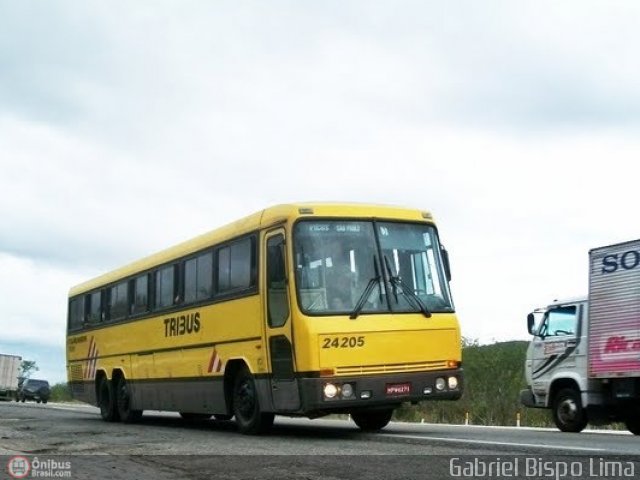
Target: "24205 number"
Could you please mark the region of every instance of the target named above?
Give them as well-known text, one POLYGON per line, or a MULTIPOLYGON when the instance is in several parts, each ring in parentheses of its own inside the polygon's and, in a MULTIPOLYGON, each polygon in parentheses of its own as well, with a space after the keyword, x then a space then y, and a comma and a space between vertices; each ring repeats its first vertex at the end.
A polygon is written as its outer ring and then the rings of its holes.
POLYGON ((352 348, 363 347, 365 344, 365 336, 359 336, 357 337, 332 337, 324 338, 322 347, 323 349, 336 348, 352 348))

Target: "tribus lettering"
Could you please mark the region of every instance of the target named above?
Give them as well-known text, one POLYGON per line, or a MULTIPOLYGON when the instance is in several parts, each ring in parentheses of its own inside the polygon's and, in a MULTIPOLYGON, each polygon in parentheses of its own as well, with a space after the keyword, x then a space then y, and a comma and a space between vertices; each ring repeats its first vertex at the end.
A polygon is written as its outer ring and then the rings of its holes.
POLYGON ((622 254, 613 254, 605 256, 603 260, 603 266, 601 272, 603 274, 616 272, 620 267, 625 270, 630 270, 640 266, 640 252, 634 250, 630 250, 622 254))
POLYGON ((178 336, 188 334, 197 333, 200 328, 200 316, 199 312, 188 315, 182 315, 178 317, 173 317, 164 319, 165 333, 165 337, 174 336, 178 336))

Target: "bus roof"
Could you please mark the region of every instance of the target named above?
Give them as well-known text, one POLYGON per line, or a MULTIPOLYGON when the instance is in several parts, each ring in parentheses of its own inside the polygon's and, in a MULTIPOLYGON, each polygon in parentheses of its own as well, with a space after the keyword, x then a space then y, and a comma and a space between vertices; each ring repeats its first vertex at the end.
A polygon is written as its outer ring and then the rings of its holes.
POLYGON ((352 218, 372 218, 428 222, 433 223, 433 217, 429 211, 384 205, 345 203, 293 203, 269 207, 246 217, 141 259, 85 282, 71 288, 69 295, 71 297, 114 283, 121 279, 143 272, 193 253, 242 235, 298 218, 325 218, 329 217, 352 218))

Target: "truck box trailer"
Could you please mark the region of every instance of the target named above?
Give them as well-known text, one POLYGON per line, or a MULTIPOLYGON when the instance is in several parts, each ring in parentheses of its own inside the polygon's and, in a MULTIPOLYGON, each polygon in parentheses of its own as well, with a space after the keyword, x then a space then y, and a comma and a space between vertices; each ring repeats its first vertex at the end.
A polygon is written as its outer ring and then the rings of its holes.
POLYGON ((528 328, 533 337, 528 348, 525 369, 527 388, 521 392, 521 402, 528 407, 550 409, 556 426, 563 431, 579 432, 588 424, 603 424, 622 421, 633 434, 640 435, 640 240, 595 248, 589 252, 589 297, 554 302, 529 314, 527 318, 528 328))
POLYGON ((15 398, 18 386, 18 378, 22 357, 14 355, 0 354, 0 399, 13 399, 15 398))
MULTIPOLYGON (((640 240, 594 249, 590 253, 589 300, 588 375, 592 378, 610 379, 640 377, 640 240)), ((631 379, 629 384, 638 383, 631 379)))

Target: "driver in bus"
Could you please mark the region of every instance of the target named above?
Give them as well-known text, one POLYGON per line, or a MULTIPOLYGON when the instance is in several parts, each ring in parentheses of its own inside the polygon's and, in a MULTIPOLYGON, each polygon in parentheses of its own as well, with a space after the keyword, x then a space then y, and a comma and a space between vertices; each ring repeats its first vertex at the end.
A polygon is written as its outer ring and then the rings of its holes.
POLYGON ((353 273, 351 270, 349 254, 337 245, 334 245, 334 249, 330 258, 330 268, 328 269, 327 284, 329 288, 329 306, 331 310, 338 311, 349 311, 354 307, 352 295, 353 279, 353 273))

